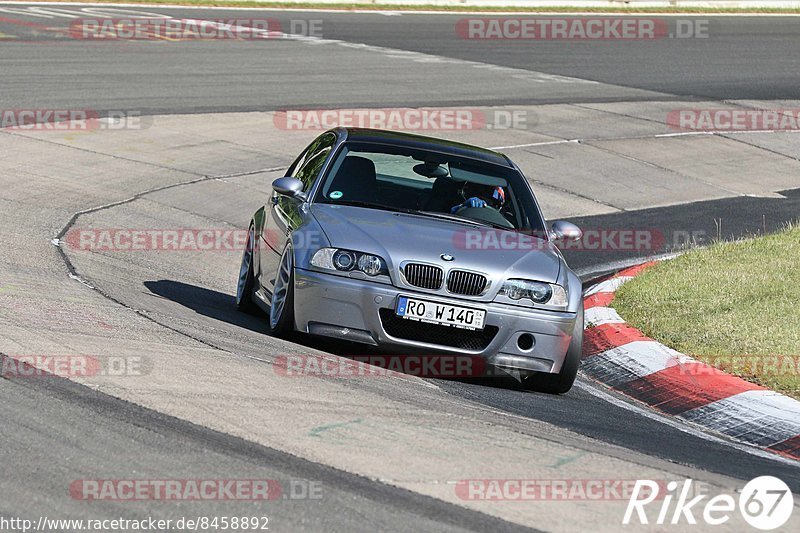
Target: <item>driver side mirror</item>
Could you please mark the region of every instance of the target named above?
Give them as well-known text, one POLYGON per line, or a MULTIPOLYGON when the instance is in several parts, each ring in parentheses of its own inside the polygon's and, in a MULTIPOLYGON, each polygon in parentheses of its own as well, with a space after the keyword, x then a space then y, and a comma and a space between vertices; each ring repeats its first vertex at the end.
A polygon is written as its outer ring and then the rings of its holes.
POLYGON ((576 241, 581 239, 583 235, 582 230, 572 223, 564 221, 557 221, 552 224, 550 235, 552 239, 562 241, 576 241))
POLYGON ((296 198, 305 199, 302 191, 304 186, 303 182, 295 178, 286 176, 288 177, 277 178, 272 184, 273 190, 280 195, 296 198))

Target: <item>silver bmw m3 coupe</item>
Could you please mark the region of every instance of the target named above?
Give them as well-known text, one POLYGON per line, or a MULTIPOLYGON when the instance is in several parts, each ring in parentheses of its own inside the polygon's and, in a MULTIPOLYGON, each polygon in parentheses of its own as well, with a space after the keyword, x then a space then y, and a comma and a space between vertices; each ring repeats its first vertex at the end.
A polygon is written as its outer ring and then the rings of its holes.
POLYGON ((519 168, 502 153, 448 141, 388 131, 340 128, 323 133, 304 150, 282 177, 273 182, 273 195, 253 216, 241 265, 236 300, 242 311, 266 311, 270 331, 278 337, 297 331, 372 345, 483 358, 487 364, 517 377, 527 389, 563 394, 571 388, 579 367, 584 323, 581 280, 567 265, 555 243, 582 237, 579 228, 567 222, 556 222, 547 227, 531 188, 519 168))

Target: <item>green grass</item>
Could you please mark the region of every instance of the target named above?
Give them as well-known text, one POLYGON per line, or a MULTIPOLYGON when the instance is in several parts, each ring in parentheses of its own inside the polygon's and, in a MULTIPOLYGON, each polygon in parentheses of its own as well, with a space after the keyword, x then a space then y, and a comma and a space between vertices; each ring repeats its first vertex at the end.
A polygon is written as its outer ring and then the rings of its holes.
MULTIPOLYGON (((303 4, 284 2, 255 1, 251 2, 240 0, 126 0, 122 3, 139 4, 164 4, 194 6, 240 7, 254 7, 290 9, 320 9, 336 11, 361 10, 387 10, 420 11, 428 10, 462 12, 498 12, 565 13, 615 13, 620 14, 653 13, 719 14, 741 14, 745 13, 762 14, 800 14, 800 9, 774 8, 749 8, 745 9, 725 8, 662 7, 664 8, 646 7, 635 8, 613 7, 602 8, 596 7, 532 7, 474 6, 408 5, 400 3, 394 4, 360 4, 356 3, 338 4, 313 3, 303 4)), ((89 3, 104 3, 112 0, 82 0, 89 3)), ((76 1, 74 0, 47 0, 51 1, 76 1)))
POLYGON ((624 285, 617 294, 612 305, 625 320, 648 336, 676 350, 746 379, 800 399, 800 259, 800 226, 795 225, 779 233, 741 241, 715 244, 658 264, 624 285))

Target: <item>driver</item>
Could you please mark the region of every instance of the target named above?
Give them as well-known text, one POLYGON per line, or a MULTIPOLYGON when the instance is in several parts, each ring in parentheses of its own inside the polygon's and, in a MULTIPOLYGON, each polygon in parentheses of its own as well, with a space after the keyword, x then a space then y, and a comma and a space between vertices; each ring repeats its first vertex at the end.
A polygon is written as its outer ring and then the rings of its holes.
POLYGON ((497 187, 466 182, 462 187, 460 192, 461 196, 465 201, 451 208, 450 213, 455 214, 462 209, 469 208, 476 208, 491 207, 499 211, 505 202, 505 192, 503 188, 497 185, 497 187))

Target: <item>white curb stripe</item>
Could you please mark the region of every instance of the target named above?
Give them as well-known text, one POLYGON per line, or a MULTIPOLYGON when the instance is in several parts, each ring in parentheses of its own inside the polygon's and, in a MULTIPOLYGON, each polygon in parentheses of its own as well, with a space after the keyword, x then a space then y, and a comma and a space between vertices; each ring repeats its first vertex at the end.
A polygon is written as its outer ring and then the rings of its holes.
POLYGON ((751 390, 688 411, 679 415, 680 417, 746 442, 766 447, 782 442, 800 434, 800 402, 794 399, 770 390, 751 390))
POLYGON ((595 326, 612 323, 623 323, 625 322, 613 308, 605 307, 595 307, 593 308, 585 309, 584 314, 586 324, 591 324, 595 326))
POLYGON ((590 288, 584 293, 584 297, 603 292, 608 292, 612 293, 625 283, 633 278, 630 276, 618 276, 604 281, 590 288))
POLYGON ((582 361, 582 369, 597 379, 612 387, 616 387, 636 379, 652 374, 681 363, 692 362, 692 359, 655 341, 636 341, 588 357, 582 361))

